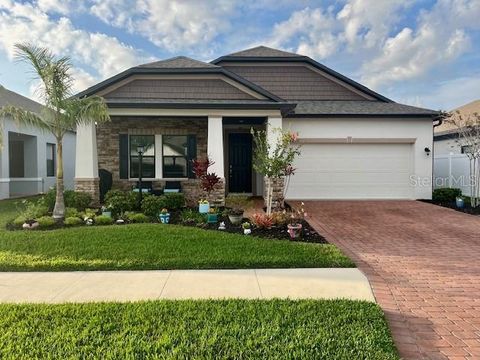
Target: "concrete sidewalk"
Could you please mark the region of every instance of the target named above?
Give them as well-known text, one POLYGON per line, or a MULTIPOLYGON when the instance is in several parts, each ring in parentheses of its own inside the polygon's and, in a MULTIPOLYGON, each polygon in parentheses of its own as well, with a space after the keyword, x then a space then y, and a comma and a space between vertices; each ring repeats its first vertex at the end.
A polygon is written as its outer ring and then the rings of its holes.
POLYGON ((0 272, 0 303, 52 303, 108 301, 131 301, 161 299, 243 298, 250 299, 290 298, 295 299, 321 299, 342 298, 375 301, 368 280, 358 269, 260 269, 238 270, 186 270, 142 271, 93 271, 71 272, 0 272))

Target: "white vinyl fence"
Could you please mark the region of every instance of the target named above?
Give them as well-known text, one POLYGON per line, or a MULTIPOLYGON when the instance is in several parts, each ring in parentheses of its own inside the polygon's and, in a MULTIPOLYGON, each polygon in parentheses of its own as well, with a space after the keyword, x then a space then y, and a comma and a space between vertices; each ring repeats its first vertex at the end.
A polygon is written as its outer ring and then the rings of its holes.
POLYGON ((470 163, 468 157, 464 154, 452 154, 446 155, 436 155, 434 159, 434 188, 443 188, 447 187, 452 188, 458 188, 462 190, 463 195, 470 196, 470 183, 469 179, 470 175, 470 163))

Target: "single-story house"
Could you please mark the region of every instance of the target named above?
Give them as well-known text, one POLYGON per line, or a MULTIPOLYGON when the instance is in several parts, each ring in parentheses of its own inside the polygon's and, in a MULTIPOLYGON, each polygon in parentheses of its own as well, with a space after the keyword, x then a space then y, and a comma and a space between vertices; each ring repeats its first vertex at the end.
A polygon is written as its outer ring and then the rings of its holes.
MULTIPOLYGON (((434 136, 434 188, 440 188, 445 187, 460 188, 464 195, 470 195, 471 190, 470 185, 470 160, 466 154, 468 147, 461 138, 458 128, 454 125, 445 121, 440 126, 435 127, 434 136)), ((454 113, 458 112, 461 116, 466 117, 476 113, 480 114, 480 99, 461 106, 450 111, 454 113)))
MULTIPOLYGON (((0 150, 0 199, 32 195, 46 192, 55 185, 56 153, 56 140, 53 135, 32 127, 20 127, 9 117, 0 118, 0 125, 3 138, 3 146, 0 150)), ((74 189, 75 153, 75 132, 67 132, 64 138, 63 148, 64 158, 64 174, 65 188, 74 189)), ((21 95, 0 86, 0 108, 6 105, 13 105, 35 113, 40 114, 42 109, 42 105, 21 95)))
POLYGON ((186 195, 195 198, 190 159, 209 156, 216 162, 210 169, 222 178, 220 189, 217 193, 220 202, 226 193, 263 194, 264 178, 252 169, 252 154, 254 150, 250 133, 252 127, 266 130, 268 139, 273 145, 276 140, 276 128, 290 129, 300 135, 301 154, 294 165, 296 170, 286 194, 286 199, 415 199, 431 197, 432 160, 430 154, 433 144, 432 127, 436 111, 398 104, 306 56, 261 46, 220 57, 208 63, 181 56, 136 66, 82 91, 78 96, 101 95, 109 106, 112 122, 95 126, 84 126, 77 131, 76 188, 98 196, 99 168, 111 172, 114 187, 132 188, 139 178, 137 144, 146 146, 143 162, 142 177, 160 189, 169 180, 180 181, 186 195))

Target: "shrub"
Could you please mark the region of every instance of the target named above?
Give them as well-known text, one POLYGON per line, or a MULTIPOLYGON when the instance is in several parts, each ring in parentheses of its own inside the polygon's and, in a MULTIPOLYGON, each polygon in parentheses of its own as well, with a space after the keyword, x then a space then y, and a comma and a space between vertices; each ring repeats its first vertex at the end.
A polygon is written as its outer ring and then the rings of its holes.
POLYGON ((444 203, 448 203, 455 202, 456 198, 457 197, 462 195, 462 193, 460 189, 456 188, 438 188, 440 189, 435 189, 432 194, 432 200, 435 202, 444 203))
POLYGON ((271 214, 272 221, 274 225, 281 226, 285 225, 288 223, 289 219, 289 214, 285 211, 276 211, 271 214))
POLYGON ((191 209, 186 209, 182 211, 181 215, 181 219, 183 223, 198 224, 202 224, 207 222, 207 218, 206 214, 202 214, 195 210, 191 209))
POLYGON ((35 201, 27 200, 21 201, 24 206, 24 210, 20 210, 20 215, 29 220, 35 219, 44 216, 48 214, 49 210, 44 204, 41 200, 35 201))
POLYGON ((143 198, 141 206, 141 209, 143 213, 151 217, 157 217, 161 210, 161 209, 166 207, 166 200, 165 196, 160 196, 148 195, 143 198))
POLYGON ((56 224, 55 220, 50 216, 43 216, 36 219, 36 220, 39 224, 39 228, 42 229, 46 229, 54 227, 56 224))
POLYGON ((78 217, 73 216, 71 217, 66 217, 64 223, 67 226, 77 226, 83 224, 83 220, 78 217))
POLYGON ((111 217, 104 215, 99 215, 94 218, 95 225, 109 225, 113 224, 113 220, 111 217))
POLYGON ((22 227, 22 226, 27 220, 25 216, 21 215, 19 216, 13 220, 12 224, 17 228, 22 227))
POLYGON ((272 216, 270 215, 265 214, 261 213, 255 213, 253 216, 253 223, 256 227, 268 229, 272 227, 273 223, 272 216))
POLYGON ((81 212, 76 209, 77 208, 70 207, 66 207, 65 212, 65 218, 74 217, 81 217, 81 212))
POLYGON ((82 211, 88 207, 92 202, 92 198, 88 193, 82 192, 78 192, 71 190, 67 190, 64 192, 65 206, 68 207, 74 208, 80 211, 82 211))
POLYGON ((138 202, 139 194, 134 192, 128 192, 120 190, 109 190, 105 196, 105 203, 111 210, 113 215, 117 216, 127 211, 134 211, 138 209, 138 202))
POLYGON ((126 214, 127 220, 133 223, 146 223, 150 222, 150 221, 149 217, 142 213, 134 213, 134 212, 126 214))
POLYGON ((86 208, 84 212, 79 213, 80 218, 84 219, 87 218, 93 219, 97 214, 98 211, 95 209, 86 208))
MULTIPOLYGON (((89 206, 92 201, 91 197, 88 193, 82 192, 76 192, 72 190, 64 190, 64 196, 65 206, 77 209, 77 210, 82 211, 89 206)), ((48 206, 48 211, 53 211, 55 205, 56 193, 56 188, 52 188, 43 196, 41 200, 44 206, 48 206)))
POLYGON ((165 207, 171 210, 177 210, 185 206, 185 197, 183 193, 168 193, 164 195, 165 199, 165 207))

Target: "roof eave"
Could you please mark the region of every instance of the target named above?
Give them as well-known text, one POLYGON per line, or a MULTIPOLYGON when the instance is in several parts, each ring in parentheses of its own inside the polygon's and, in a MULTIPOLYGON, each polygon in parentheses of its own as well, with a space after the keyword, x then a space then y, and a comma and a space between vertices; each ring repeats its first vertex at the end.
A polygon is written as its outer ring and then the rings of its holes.
POLYGON ((292 118, 319 118, 317 117, 326 118, 332 117, 341 118, 432 118, 432 120, 435 120, 438 114, 434 113, 430 114, 422 113, 417 114, 413 113, 401 114, 403 113, 395 114, 384 114, 380 113, 366 114, 351 113, 347 114, 343 113, 332 113, 328 114, 324 113, 315 113, 307 114, 303 113, 301 114, 293 113, 286 116, 292 118))
POLYGON ((154 103, 149 102, 141 103, 134 103, 126 101, 124 102, 107 102, 107 106, 110 108, 128 108, 167 109, 239 109, 243 110, 247 109, 256 110, 280 110, 282 114, 286 115, 294 109, 296 105, 289 103, 280 103, 276 102, 259 104, 255 103, 248 104, 242 103, 225 103, 221 104, 215 103, 164 103, 160 102, 154 103))

